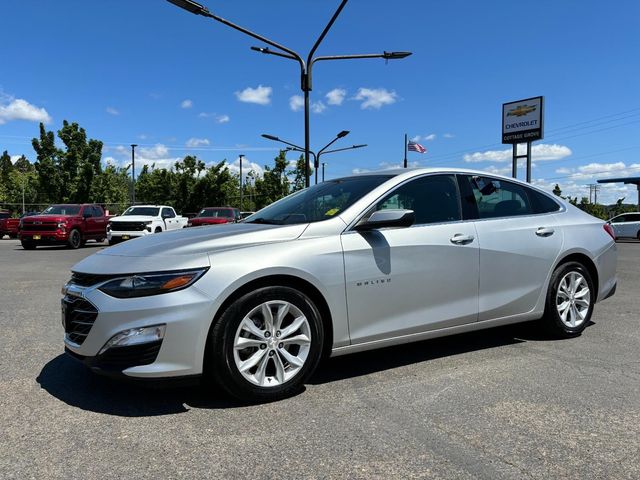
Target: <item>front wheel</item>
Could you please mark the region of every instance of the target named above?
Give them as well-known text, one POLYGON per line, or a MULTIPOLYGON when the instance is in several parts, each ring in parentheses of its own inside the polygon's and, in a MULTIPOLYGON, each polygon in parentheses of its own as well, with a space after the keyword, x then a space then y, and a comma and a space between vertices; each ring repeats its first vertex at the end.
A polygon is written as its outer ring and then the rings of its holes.
POLYGON ((275 400, 289 396, 301 390, 305 382, 317 367, 322 351, 324 336, 319 312, 310 299, 302 293, 289 287, 266 287, 247 294, 237 300, 224 311, 210 332, 207 359, 206 372, 219 385, 230 394, 244 401, 261 402, 275 400))
POLYGON ((593 310, 596 297, 593 281, 587 269, 580 262, 568 262, 558 267, 552 275, 547 297, 543 320, 547 329, 554 335, 566 338, 580 335, 589 323, 593 310))
POLYGON ((68 243, 69 247, 73 249, 77 249, 81 247, 83 243, 82 236, 79 230, 75 229, 70 232, 68 243))

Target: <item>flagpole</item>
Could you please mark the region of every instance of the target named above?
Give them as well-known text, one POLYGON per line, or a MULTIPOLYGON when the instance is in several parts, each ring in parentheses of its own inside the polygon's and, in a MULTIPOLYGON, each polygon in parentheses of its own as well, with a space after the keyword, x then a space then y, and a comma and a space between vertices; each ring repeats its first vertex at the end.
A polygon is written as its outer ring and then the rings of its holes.
POLYGON ((404 137, 404 168, 406 168, 408 167, 407 156, 407 134, 405 134, 404 137))

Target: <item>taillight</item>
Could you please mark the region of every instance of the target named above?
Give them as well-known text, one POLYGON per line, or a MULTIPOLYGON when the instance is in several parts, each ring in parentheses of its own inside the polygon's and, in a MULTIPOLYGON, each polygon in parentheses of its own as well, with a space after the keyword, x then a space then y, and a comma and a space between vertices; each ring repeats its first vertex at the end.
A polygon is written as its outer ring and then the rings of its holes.
POLYGON ((603 226, 604 230, 609 234, 614 241, 616 240, 615 233, 612 226, 608 223, 605 223, 603 226))

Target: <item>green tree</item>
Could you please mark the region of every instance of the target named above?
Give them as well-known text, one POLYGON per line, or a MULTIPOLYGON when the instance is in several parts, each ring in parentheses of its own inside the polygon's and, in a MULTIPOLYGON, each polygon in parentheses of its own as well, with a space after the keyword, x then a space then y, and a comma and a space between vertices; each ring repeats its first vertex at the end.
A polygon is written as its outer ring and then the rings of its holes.
POLYGON ((86 131, 76 123, 70 123, 64 119, 62 129, 58 131, 58 136, 67 149, 61 156, 60 165, 65 188, 65 200, 77 203, 89 202, 92 182, 95 177, 100 174, 102 169, 101 160, 103 142, 93 139, 87 140, 86 131))
POLYGON ((199 178, 201 174, 206 168, 205 164, 194 156, 187 156, 181 161, 175 163, 174 182, 174 208, 178 211, 192 213, 198 211, 202 205, 197 201, 195 193, 196 187, 200 180, 199 178))
POLYGON ((562 191, 560 188, 559 184, 556 184, 552 192, 553 194, 557 196, 562 197, 562 191))
POLYGON ((145 164, 136 180, 136 197, 137 201, 141 202, 159 204, 166 203, 173 204, 174 200, 174 195, 175 175, 173 171, 162 168, 157 170, 154 163, 150 168, 145 164))
POLYGON ((193 212, 197 211, 201 208, 207 206, 223 206, 230 202, 228 200, 239 196, 239 181, 238 177, 232 174, 228 168, 225 159, 217 164, 207 168, 205 174, 200 178, 194 188, 192 203, 195 207, 193 212))
MULTIPOLYGON (((291 188, 294 192, 305 188, 306 181, 305 162, 304 155, 301 154, 297 161, 294 168, 288 172, 288 175, 293 177, 293 181, 291 183, 291 188)), ((310 165, 309 172, 310 178, 314 177, 313 176, 314 170, 310 165)))
POLYGON ((59 165, 60 150, 55 145, 55 140, 54 133, 46 130, 43 123, 39 124, 39 138, 32 139, 32 145, 37 156, 37 160, 35 166, 38 178, 38 189, 40 193, 39 201, 48 202, 56 202, 62 200, 62 190, 63 182, 59 165))
POLYGON ((4 186, 8 185, 10 175, 14 168, 14 167, 11 161, 11 157, 6 150, 5 150, 0 157, 0 181, 4 186))
MULTIPOLYGON (((94 179, 91 185, 90 195, 91 201, 104 204, 117 204, 121 207, 129 203, 129 190, 130 182, 128 174, 128 168, 121 168, 109 163, 94 179)), ((116 208, 117 212, 123 208, 116 208)))
POLYGON ((281 150, 278 155, 274 160, 274 167, 265 166, 262 179, 256 179, 255 189, 256 193, 256 209, 259 209, 289 194, 290 189, 286 173, 288 164, 285 150, 281 150))

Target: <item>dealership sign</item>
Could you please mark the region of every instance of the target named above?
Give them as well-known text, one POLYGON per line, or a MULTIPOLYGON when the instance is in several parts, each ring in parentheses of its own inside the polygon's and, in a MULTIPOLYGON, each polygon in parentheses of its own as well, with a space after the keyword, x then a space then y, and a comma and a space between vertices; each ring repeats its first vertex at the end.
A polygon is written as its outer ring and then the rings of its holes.
POLYGON ((541 96, 503 104, 502 113, 502 143, 507 144, 524 143, 542 139, 543 135, 543 97, 541 96))

